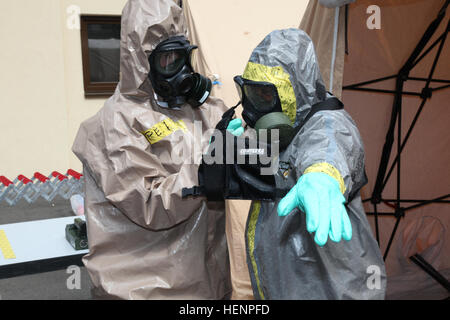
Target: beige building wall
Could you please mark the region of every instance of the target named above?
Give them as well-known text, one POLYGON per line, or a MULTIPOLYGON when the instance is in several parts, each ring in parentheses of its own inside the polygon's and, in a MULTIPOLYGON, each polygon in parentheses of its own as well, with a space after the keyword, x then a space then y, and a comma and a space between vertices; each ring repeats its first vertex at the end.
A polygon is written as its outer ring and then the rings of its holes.
POLYGON ((63 32, 63 37, 65 80, 64 78, 66 96, 67 116, 68 117, 66 143, 68 147, 65 151, 68 157, 68 168, 72 168, 78 171, 82 171, 82 166, 79 160, 71 151, 71 147, 76 135, 81 122, 93 115, 104 105, 105 98, 85 98, 84 92, 82 68, 81 45, 80 30, 76 28, 72 28, 73 19, 78 7, 83 15, 84 14, 120 15, 127 1, 123 0, 63 0, 61 6, 61 15, 65 17, 62 28, 63 32))
MULTIPOLYGON (((30 177, 37 171, 47 175, 56 170, 64 173, 70 168, 81 171, 81 164, 71 151, 71 146, 81 122, 96 113, 103 105, 105 98, 84 98, 80 31, 77 25, 79 14, 120 14, 127 0, 16 0, 2 2, 0 14, 0 40, 2 44, 0 55, 0 138, 0 174, 12 180, 20 173, 30 177)), ((230 106, 238 100, 232 76, 242 72, 252 50, 266 34, 276 28, 297 27, 307 4, 308 0, 281 0, 277 2, 270 0, 189 0, 197 29, 201 30, 202 48, 206 54, 212 71, 220 75, 223 86, 215 90, 215 94, 223 99, 230 106)))
POLYGON ((36 170, 46 175, 55 170, 65 173, 69 168, 81 171, 81 165, 71 151, 71 146, 81 121, 94 114, 104 103, 105 98, 84 98, 80 30, 75 22, 79 21, 78 14, 120 14, 127 0, 16 0, 2 2, 0 13, 0 39, 2 46, 0 57, 0 174, 13 180, 19 173, 31 177, 36 170))
MULTIPOLYGON (((184 0, 188 4, 195 30, 189 30, 200 45, 205 61, 198 64, 205 66, 205 71, 210 77, 215 74, 219 76, 222 87, 215 86, 213 90, 214 95, 224 100, 226 104, 231 107, 239 101, 238 94, 233 79, 236 74, 241 76, 253 50, 263 39, 270 32, 277 29, 294 28, 298 27, 308 4, 309 0, 281 0, 277 1, 269 0, 184 0)), ((238 113, 242 110, 238 108, 238 113)))
POLYGON ((15 178, 18 173, 30 174, 34 168, 47 172, 51 168, 60 169, 67 164, 67 152, 62 151, 67 149, 67 115, 65 103, 64 74, 64 56, 62 24, 62 18, 60 14, 60 2, 56 0, 38 1, 28 0, 26 1, 3 1, 0 13, 0 39, 2 46, 0 53, 0 68, 1 72, 0 81, 0 106, 1 110, 0 119, 0 175, 5 175, 11 179, 15 178))

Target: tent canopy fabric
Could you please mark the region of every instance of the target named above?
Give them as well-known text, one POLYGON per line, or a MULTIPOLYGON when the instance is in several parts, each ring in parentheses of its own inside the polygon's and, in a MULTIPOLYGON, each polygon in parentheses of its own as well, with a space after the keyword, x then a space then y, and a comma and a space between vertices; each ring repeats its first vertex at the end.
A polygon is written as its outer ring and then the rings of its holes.
MULTIPOLYGON (((337 97, 341 97, 347 110, 357 124, 365 145, 366 159, 366 170, 369 182, 362 190, 362 198, 370 198, 373 191, 393 107, 394 94, 341 89, 353 84, 398 74, 431 23, 447 0, 357 0, 339 8, 328 8, 322 5, 324 1, 310 0, 307 6, 296 7, 293 1, 283 6, 274 6, 272 1, 229 1, 183 0, 185 10, 189 11, 188 23, 191 37, 201 46, 203 56, 198 59, 198 69, 209 75, 219 73, 221 77, 222 87, 217 86, 213 94, 224 99, 228 106, 234 105, 237 99, 231 76, 242 72, 251 51, 262 38, 272 30, 298 26, 309 34, 314 43, 324 81, 337 97), (228 14, 214 15, 204 13, 212 6, 218 11, 228 14), (374 29, 369 24, 374 19, 379 19, 380 29, 374 29), (275 24, 263 12, 270 12, 273 19, 282 18, 275 24), (298 17, 292 22, 293 11, 298 17), (226 24, 219 16, 226 16, 226 24), (222 70, 233 70, 230 75, 222 70), (346 55, 346 36, 348 46, 346 55)), ((433 267, 443 274, 450 274, 450 249, 450 210, 447 202, 431 204, 409 211, 401 220, 386 262, 388 277, 388 298, 423 297, 441 297, 446 294, 437 282, 410 261, 409 256, 416 252, 421 253, 433 267)), ((433 93, 426 103, 401 155, 401 199, 432 199, 450 192, 450 171, 448 167, 450 156, 450 113, 447 105, 450 100, 450 89, 442 89, 433 93)), ((420 105, 421 97, 416 95, 404 95, 402 101, 402 139, 404 139, 420 105)), ((435 45, 408 75, 412 78, 423 79, 428 77, 440 45, 435 45)), ((434 70, 433 79, 450 80, 450 55, 448 42, 443 46, 440 58, 434 70)), ((384 253, 396 222, 395 216, 379 216, 381 249, 384 253)), ((397 170, 395 167, 383 193, 384 199, 395 199, 397 195, 397 170)), ((241 226, 248 211, 248 205, 234 204, 229 217, 240 217, 240 222, 228 221, 241 226)), ((450 8, 426 47, 430 47, 445 32, 450 15, 450 8)), ((396 78, 392 78, 385 81, 365 86, 370 88, 394 91, 396 78)), ((424 81, 409 80, 404 83, 404 91, 419 92, 424 88, 424 81)), ((392 211, 393 201, 377 206, 380 212, 392 211)), ((388 169, 396 156, 397 143, 395 134, 388 169)), ((448 82, 432 82, 431 87, 446 86, 448 82)), ((241 288, 245 287, 245 269, 241 274, 241 288)), ((239 227, 227 228, 238 232, 230 238, 238 239, 239 227)), ((366 211, 373 211, 371 204, 366 202, 366 211)), ((369 219, 375 232, 374 220, 372 215, 369 219)), ((233 247, 241 248, 242 243, 233 247)), ((403 203, 408 206, 414 203, 403 203)))
MULTIPOLYGON (((388 80, 364 86, 368 88, 395 91, 397 74, 405 64, 429 26, 446 2, 442 0, 389 0, 379 1, 359 0, 348 6, 347 34, 348 42, 348 54, 344 53, 345 24, 340 21, 335 66, 340 69, 341 56, 343 61, 343 73, 335 72, 334 83, 343 83, 343 87, 362 82, 394 75, 388 80), (381 29, 369 28, 368 21, 373 13, 367 9, 375 4, 378 8, 381 29)), ((407 298, 446 297, 446 292, 436 281, 410 261, 409 257, 415 253, 421 253, 432 266, 443 274, 450 275, 450 256, 444 253, 450 251, 450 236, 448 231, 450 224, 450 213, 448 203, 433 203, 407 212, 401 219, 386 261, 388 276, 388 298, 407 298)), ((450 172, 447 167, 450 157, 449 113, 448 106, 450 90, 436 90, 425 105, 401 154, 400 185, 400 199, 432 199, 450 193, 450 172)), ((393 108, 394 94, 351 90, 343 90, 342 97, 346 109, 357 123, 365 144, 366 156, 366 167, 369 183, 362 191, 363 198, 371 198, 380 164, 380 159, 393 108)), ((329 74, 330 56, 333 30, 331 9, 324 8, 315 1, 310 1, 301 26, 309 31, 317 49, 325 82, 329 74)), ((420 93, 430 72, 440 45, 435 45, 412 70, 409 75, 411 79, 405 82, 404 91, 420 93)), ((420 96, 407 94, 402 97, 402 114, 401 141, 403 142, 422 101, 420 96)), ((448 82, 431 82, 432 88, 448 85, 450 77, 448 42, 443 47, 432 78, 448 82)), ((396 222, 395 216, 379 217, 381 250, 385 252, 396 222)), ((397 170, 395 166, 383 192, 383 199, 397 199, 397 170)), ((442 36, 447 28, 450 14, 448 8, 445 17, 425 47, 425 51, 442 36)), ((397 126, 388 168, 393 164, 397 151, 397 126)), ((379 212, 393 211, 391 200, 387 205, 383 203, 377 207, 379 212)), ((366 212, 373 211, 371 204, 366 202, 366 212)), ((345 9, 340 8, 341 20, 345 9)), ((415 203, 401 203, 406 207, 415 203)), ((373 216, 369 221, 374 222, 373 216)))

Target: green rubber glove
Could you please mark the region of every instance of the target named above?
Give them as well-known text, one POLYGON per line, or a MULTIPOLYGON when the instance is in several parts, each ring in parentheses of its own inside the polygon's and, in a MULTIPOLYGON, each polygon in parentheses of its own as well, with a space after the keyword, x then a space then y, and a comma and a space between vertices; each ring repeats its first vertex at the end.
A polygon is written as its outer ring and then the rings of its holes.
POLYGON ((315 242, 320 246, 324 246, 329 236, 332 241, 339 242, 342 238, 347 241, 352 239, 352 230, 351 223, 344 205, 345 199, 340 190, 338 182, 332 177, 327 174, 320 172, 312 172, 303 175, 285 197, 278 203, 278 216, 287 216, 294 208, 299 207, 306 215, 306 223, 308 232, 312 233, 315 232, 315 242))
POLYGON ((231 133, 236 136, 239 136, 243 134, 244 130, 244 129, 242 126, 242 120, 240 119, 234 119, 232 120, 231 120, 227 128, 227 130, 231 133))

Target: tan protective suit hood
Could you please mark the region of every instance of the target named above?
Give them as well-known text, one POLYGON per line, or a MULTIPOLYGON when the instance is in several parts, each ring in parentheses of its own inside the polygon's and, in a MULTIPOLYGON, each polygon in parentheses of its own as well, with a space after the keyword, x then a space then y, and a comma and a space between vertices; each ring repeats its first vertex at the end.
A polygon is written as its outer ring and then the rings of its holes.
POLYGON ((178 36, 183 35, 187 38, 187 29, 185 25, 182 9, 172 1, 129 1, 122 12, 121 43, 120 47, 121 53, 120 67, 121 73, 121 80, 118 88, 122 94, 138 97, 147 97, 152 94, 151 84, 148 78, 150 67, 148 60, 149 55, 156 47, 161 42, 172 36, 178 36))
POLYGON ((211 205, 202 199, 181 200, 181 189, 198 184, 197 173, 202 153, 208 145, 208 139, 201 140, 201 132, 215 127, 226 108, 222 101, 211 97, 197 110, 186 104, 177 110, 160 107, 156 102, 150 82, 147 77, 150 70, 148 56, 155 47, 170 36, 187 35, 181 8, 171 0, 130 0, 125 6, 122 16, 121 51, 121 78, 115 93, 96 115, 82 123, 73 146, 73 151, 83 163, 85 178, 85 203, 90 253, 83 258, 94 287, 93 293, 96 297, 130 299, 220 299, 229 294, 229 266, 225 233, 224 204, 211 205))

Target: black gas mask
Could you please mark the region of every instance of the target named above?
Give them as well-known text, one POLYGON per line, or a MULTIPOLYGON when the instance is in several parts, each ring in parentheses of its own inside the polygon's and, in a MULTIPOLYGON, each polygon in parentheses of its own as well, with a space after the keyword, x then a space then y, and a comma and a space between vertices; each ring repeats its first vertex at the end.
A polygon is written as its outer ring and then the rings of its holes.
POLYGON ((269 82, 262 82, 249 80, 239 76, 235 76, 234 79, 243 107, 242 117, 249 126, 257 130, 258 134, 260 130, 267 130, 268 138, 267 140, 270 141, 270 135, 272 130, 278 130, 280 145, 280 149, 283 150, 288 146, 292 139, 294 134, 294 128, 292 123, 288 116, 283 113, 281 103, 276 86, 269 82))
POLYGON ((203 104, 209 96, 211 91, 212 85, 211 80, 193 71, 191 64, 191 51, 199 47, 190 44, 184 36, 176 36, 168 39, 160 43, 151 54, 149 57, 150 69, 149 78, 156 93, 167 102, 169 107, 178 107, 187 102, 193 107, 197 107, 203 104))

